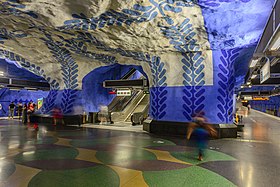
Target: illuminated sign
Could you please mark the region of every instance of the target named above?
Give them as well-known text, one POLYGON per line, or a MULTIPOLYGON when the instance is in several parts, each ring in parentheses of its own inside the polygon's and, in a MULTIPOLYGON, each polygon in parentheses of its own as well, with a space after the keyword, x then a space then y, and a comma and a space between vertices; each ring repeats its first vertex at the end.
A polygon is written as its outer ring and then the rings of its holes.
POLYGON ((129 89, 125 89, 121 90, 117 90, 117 96, 131 96, 131 90, 129 89))
POLYGON ((269 97, 253 97, 253 100, 260 101, 269 100, 269 97))
POLYGON ((37 101, 37 106, 39 110, 43 105, 43 98, 39 98, 37 101))
POLYGON ((260 83, 262 83, 266 81, 266 80, 270 78, 270 62, 268 58, 267 61, 263 67, 261 68, 260 73, 260 83))
POLYGON ((252 100, 252 96, 244 96, 244 100, 252 100))

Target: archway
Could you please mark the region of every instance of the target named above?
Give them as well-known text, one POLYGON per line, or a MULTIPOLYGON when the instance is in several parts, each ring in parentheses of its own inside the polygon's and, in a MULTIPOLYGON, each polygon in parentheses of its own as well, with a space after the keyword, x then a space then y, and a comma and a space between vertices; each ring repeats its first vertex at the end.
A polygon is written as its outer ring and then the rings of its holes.
POLYGON ((118 102, 122 105, 126 104, 132 100, 134 96, 133 93, 137 90, 133 90, 131 96, 126 98, 122 98, 122 103, 118 101, 112 101, 117 97, 116 94, 110 94, 110 92, 117 90, 110 88, 104 88, 102 83, 106 80, 119 80, 123 78, 130 70, 135 69, 135 71, 129 79, 137 79, 145 77, 146 80, 148 75, 143 71, 142 66, 113 64, 114 65, 100 67, 95 69, 88 74, 83 78, 82 85, 82 92, 84 103, 84 110, 87 112, 99 112, 101 106, 107 106, 110 113, 111 112, 116 112, 116 107, 119 111, 121 107, 117 107, 118 102), (112 107, 112 102, 116 102, 114 104, 112 107))

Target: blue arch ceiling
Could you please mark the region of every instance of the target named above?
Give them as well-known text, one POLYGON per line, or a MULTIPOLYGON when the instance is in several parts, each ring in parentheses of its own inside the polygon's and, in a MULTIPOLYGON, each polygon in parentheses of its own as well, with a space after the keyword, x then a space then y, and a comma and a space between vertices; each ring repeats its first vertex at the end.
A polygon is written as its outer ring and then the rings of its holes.
MULTIPOLYGON (((96 17, 87 17, 81 13, 73 13, 73 19, 65 21, 65 25, 55 29, 56 34, 41 26, 35 24, 34 20, 39 19, 40 15, 24 9, 25 5, 19 4, 12 0, 1 3, 5 8, 0 10, 0 14, 12 14, 16 16, 30 17, 30 28, 34 28, 43 33, 42 39, 57 61, 65 71, 63 72, 65 88, 61 91, 55 91, 50 94, 50 107, 55 102, 56 92, 62 92, 62 101, 69 101, 69 106, 63 106, 67 109, 73 105, 77 93, 72 91, 77 88, 78 65, 72 57, 71 53, 79 54, 99 61, 107 65, 118 63, 113 54, 119 54, 123 56, 146 62, 150 65, 154 82, 151 91, 151 116, 159 120, 190 121, 192 114, 201 110, 211 111, 208 117, 212 122, 221 122, 228 123, 232 121, 232 117, 228 117, 232 110, 232 98, 234 86, 238 86, 243 80, 251 57, 263 30, 274 0, 149 0, 149 5, 144 6, 136 3, 132 9, 124 9, 120 11, 109 10, 96 17), (159 26, 163 35, 167 37, 176 50, 181 53, 183 57, 182 61, 183 75, 182 87, 178 88, 169 87, 166 82, 166 71, 165 64, 159 56, 154 56, 144 52, 129 51, 119 48, 112 48, 97 40, 94 36, 93 31, 108 26, 114 25, 119 27, 151 21, 159 15, 163 16, 168 26, 159 26), (214 83, 211 88, 205 85, 204 64, 205 60, 201 54, 201 50, 196 44, 196 40, 192 37, 198 34, 193 31, 191 20, 187 18, 181 24, 175 24, 173 19, 165 12, 180 13, 184 7, 192 7, 197 5, 201 8, 205 26, 213 56, 214 83), (100 54, 87 51, 86 44, 91 44, 104 51, 109 51, 111 55, 100 54), (182 105, 178 108, 169 98, 177 98, 182 105), (73 36, 72 39, 65 39, 59 32, 73 36), (206 95, 211 95, 217 100, 210 102, 206 95), (174 108, 179 109, 180 115, 173 114, 174 108), (80 32, 72 33, 73 29, 80 32), (214 102, 216 107, 213 112, 214 102)), ((0 55, 10 59, 16 61, 31 71, 36 70, 37 74, 44 73, 42 69, 28 62, 22 57, 8 50, 0 49, 0 55)), ((9 32, 1 27, 0 34, 0 42, 5 46, 5 41, 11 38, 19 38, 26 37, 23 31, 9 32)), ((55 81, 48 77, 49 82, 55 90, 62 89, 55 81)))

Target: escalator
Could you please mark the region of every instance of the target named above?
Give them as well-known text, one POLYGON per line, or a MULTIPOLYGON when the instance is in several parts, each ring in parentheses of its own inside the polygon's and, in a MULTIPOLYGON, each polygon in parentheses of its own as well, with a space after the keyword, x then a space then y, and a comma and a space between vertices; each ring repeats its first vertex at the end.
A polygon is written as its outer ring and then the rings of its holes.
POLYGON ((139 91, 135 91, 133 95, 131 97, 127 97, 129 98, 127 102, 121 107, 121 110, 117 111, 115 111, 111 112, 111 120, 114 122, 118 122, 125 121, 131 113, 139 103, 142 99, 144 95, 144 92, 141 90, 137 90, 139 91))
POLYGON ((136 104, 134 108, 130 113, 125 120, 126 122, 131 121, 133 125, 136 124, 142 124, 144 120, 148 117, 149 107, 149 95, 145 94, 144 94, 140 101, 136 104))
MULTIPOLYGON (((122 111, 123 106, 128 102, 130 98, 126 97, 115 97, 112 102, 108 105, 108 109, 110 113, 111 112, 122 111)), ((137 70, 133 68, 125 74, 121 79, 122 80, 128 80, 133 76, 136 71, 137 70)), ((131 98, 133 95, 132 93, 132 95, 131 98)))
MULTIPOLYGON (((110 114, 111 121, 114 122, 130 122, 131 118, 131 116, 135 117, 141 114, 141 118, 145 118, 146 117, 148 113, 149 103, 149 96, 145 95, 142 89, 138 89, 144 87, 142 86, 138 87, 133 84, 133 83, 130 85, 130 82, 136 81, 143 82, 140 84, 144 85, 142 84, 147 81, 142 76, 140 79, 134 80, 130 80, 136 71, 134 68, 133 68, 120 79, 122 80, 118 80, 106 81, 109 82, 127 82, 128 86, 131 86, 135 89, 132 90, 131 96, 116 96, 113 100, 108 106, 108 110, 110 114)), ((106 87, 105 83, 104 85, 103 83, 104 87, 106 87)), ((127 86, 123 86, 124 89, 127 86)))

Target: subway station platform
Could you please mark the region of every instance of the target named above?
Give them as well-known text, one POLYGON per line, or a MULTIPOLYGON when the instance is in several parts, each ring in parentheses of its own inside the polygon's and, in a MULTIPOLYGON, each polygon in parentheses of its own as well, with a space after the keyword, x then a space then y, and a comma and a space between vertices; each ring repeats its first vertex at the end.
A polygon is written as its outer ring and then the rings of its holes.
POLYGON ((109 186, 136 187, 153 186, 162 187, 207 186, 230 186, 253 187, 280 186, 279 172, 280 168, 280 120, 259 112, 252 110, 249 114, 245 111, 243 120, 244 128, 237 139, 210 140, 205 158, 201 161, 196 160, 196 149, 190 145, 185 139, 154 135, 136 130, 134 132, 122 127, 115 127, 111 128, 99 126, 87 125, 83 127, 70 126, 66 127, 56 126, 45 126, 40 123, 38 132, 28 128, 17 120, 0 120, 0 187, 22 187, 26 186, 35 187, 67 187, 94 186, 98 187, 109 186))

